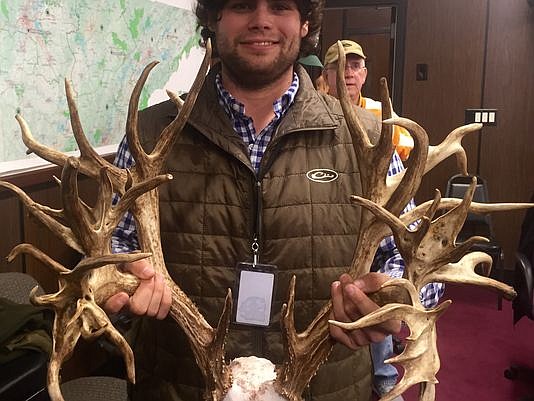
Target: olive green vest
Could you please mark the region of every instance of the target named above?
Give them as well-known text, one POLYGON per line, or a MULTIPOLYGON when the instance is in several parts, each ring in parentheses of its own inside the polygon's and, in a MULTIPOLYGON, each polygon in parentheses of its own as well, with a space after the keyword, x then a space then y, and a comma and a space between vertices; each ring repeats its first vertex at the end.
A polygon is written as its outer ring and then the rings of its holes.
MULTIPOLYGON (((259 175, 254 174, 244 142, 233 130, 228 118, 218 103, 214 82, 214 71, 209 74, 188 123, 175 144, 166 166, 175 179, 160 188, 161 233, 166 265, 173 279, 195 302, 210 324, 217 325, 227 288, 235 288, 236 262, 252 260, 251 243, 255 233, 259 236, 260 262, 277 265, 275 292, 270 326, 266 328, 232 325, 227 337, 227 358, 254 355, 267 358, 276 363, 282 361, 283 351, 278 322, 282 303, 287 301, 288 287, 291 276, 296 275, 295 321, 298 331, 304 330, 324 303, 330 299, 330 285, 350 265, 359 228, 360 209, 350 204, 349 195, 361 193, 360 176, 351 138, 345 124, 339 104, 334 98, 316 93, 305 70, 298 68, 300 87, 293 104, 281 122, 263 157, 259 175), (330 172, 335 179, 322 183, 313 172, 320 169, 330 172)), ((138 384, 132 392, 133 400, 194 401, 202 399, 202 379, 186 340, 177 324, 169 318, 164 321, 140 318, 134 340, 138 384)), ((305 394, 307 401, 368 401, 371 393, 371 365, 367 347, 355 352, 337 344, 327 362, 322 365, 305 394)), ((172 102, 164 102, 140 113, 140 126, 145 148, 151 149, 160 132, 177 114, 172 102)), ((378 132, 378 120, 362 109, 359 116, 375 137, 378 132)))

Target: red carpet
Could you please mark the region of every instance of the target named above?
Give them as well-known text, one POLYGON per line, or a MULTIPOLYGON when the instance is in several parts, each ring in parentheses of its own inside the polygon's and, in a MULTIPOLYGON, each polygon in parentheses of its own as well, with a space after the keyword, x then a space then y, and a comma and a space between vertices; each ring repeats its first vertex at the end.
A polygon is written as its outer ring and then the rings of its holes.
MULTIPOLYGON (((488 290, 472 286, 448 285, 443 299, 453 299, 453 303, 438 322, 438 346, 441 358, 441 368, 437 377, 440 382, 436 387, 436 401, 518 401, 527 395, 534 396, 534 374, 512 381, 504 377, 503 371, 512 364, 518 364, 534 370, 534 322, 523 317, 514 328, 513 323, 511 302, 503 300, 503 309, 498 311, 496 294, 488 290)), ((418 401, 418 388, 414 387, 404 394, 405 401, 418 401)))

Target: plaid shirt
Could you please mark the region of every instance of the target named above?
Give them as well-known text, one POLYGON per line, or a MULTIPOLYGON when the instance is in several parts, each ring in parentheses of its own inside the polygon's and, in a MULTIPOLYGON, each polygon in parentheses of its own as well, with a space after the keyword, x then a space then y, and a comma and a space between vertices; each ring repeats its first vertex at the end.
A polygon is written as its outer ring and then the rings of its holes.
MULTIPOLYGON (((249 151, 250 160, 254 170, 258 173, 262 157, 280 120, 285 114, 293 102, 299 86, 299 77, 295 73, 293 80, 288 90, 282 96, 273 103, 274 119, 256 136, 252 119, 245 114, 245 108, 243 104, 238 102, 222 85, 219 75, 216 79, 216 84, 219 102, 232 122, 235 131, 243 140, 249 151)), ((372 266, 381 266, 378 271, 397 278, 402 277, 405 265, 392 236, 381 241, 372 266)), ((134 218, 128 211, 115 230, 112 240, 112 249, 114 253, 130 252, 139 248, 134 218)), ((421 290, 420 297, 424 307, 432 307, 438 302, 443 293, 443 283, 429 283, 421 290)), ((119 145, 114 164, 122 168, 129 168, 133 166, 134 161, 128 147, 126 136, 119 145)), ((404 170, 402 162, 396 151, 389 166, 388 175, 394 175, 404 170)), ((409 211, 416 206, 412 199, 403 211, 409 211)), ((118 201, 118 196, 114 196, 114 203, 118 201)))
POLYGON ((299 79, 296 73, 294 73, 293 80, 288 90, 282 96, 273 103, 273 109, 275 116, 265 128, 257 135, 254 127, 252 118, 245 114, 245 106, 234 98, 222 85, 220 74, 216 75, 216 85, 219 103, 223 108, 228 116, 232 120, 234 130, 240 136, 247 147, 251 163, 256 173, 258 173, 261 161, 266 148, 271 139, 273 134, 281 119, 292 104, 299 86, 299 79))

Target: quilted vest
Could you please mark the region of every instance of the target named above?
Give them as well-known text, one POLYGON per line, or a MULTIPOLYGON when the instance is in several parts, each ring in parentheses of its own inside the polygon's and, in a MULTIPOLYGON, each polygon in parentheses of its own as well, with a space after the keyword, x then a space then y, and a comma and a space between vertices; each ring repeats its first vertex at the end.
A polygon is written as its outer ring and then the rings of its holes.
MULTIPOLYGON (((237 262, 252 261, 251 243, 255 233, 259 236, 260 262, 277 265, 275 290, 270 327, 262 328, 232 324, 227 336, 226 355, 230 359, 240 356, 254 355, 267 358, 276 363, 282 361, 283 351, 278 322, 282 303, 287 302, 288 286, 292 275, 296 275, 295 321, 298 331, 303 331, 330 296, 330 285, 350 265, 360 224, 360 209, 349 202, 350 194, 361 194, 359 170, 350 134, 345 124, 339 103, 333 98, 316 92, 306 72, 298 66, 300 85, 295 101, 279 125, 264 155, 259 174, 254 174, 244 142, 234 131, 228 118, 218 103, 214 81, 215 71, 209 74, 186 126, 174 145, 166 167, 175 179, 160 188, 161 233, 166 266, 171 276, 196 304, 212 327, 217 324, 228 288, 235 290, 237 262), (325 182, 314 180, 313 171, 331 171, 335 179, 325 182)), ((142 318, 138 320, 133 340, 137 371, 137 384, 131 390, 132 400, 195 401, 202 399, 202 378, 181 329, 169 318, 163 321, 142 318)), ((327 362, 322 365, 303 396, 308 401, 366 401, 370 399, 372 370, 367 346, 355 352, 337 344, 327 362)), ((176 107, 168 101, 147 109, 140 114, 140 132, 146 149, 151 150, 160 132, 176 115, 176 107)), ((374 138, 379 131, 379 123, 370 113, 360 109, 359 115, 374 138)))

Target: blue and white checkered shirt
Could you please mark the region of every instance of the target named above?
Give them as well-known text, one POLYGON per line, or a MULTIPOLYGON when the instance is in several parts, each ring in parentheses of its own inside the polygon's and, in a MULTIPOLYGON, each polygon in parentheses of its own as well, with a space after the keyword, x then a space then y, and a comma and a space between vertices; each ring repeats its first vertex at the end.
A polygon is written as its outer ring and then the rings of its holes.
POLYGON ((292 82, 288 90, 282 96, 273 103, 273 109, 275 116, 265 128, 257 135, 254 126, 252 118, 245 114, 245 106, 234 98, 222 85, 220 74, 216 75, 216 85, 219 103, 232 121, 235 132, 239 134, 249 151, 249 155, 251 163, 256 173, 258 173, 262 157, 267 146, 280 120, 285 114, 293 102, 299 86, 299 79, 296 73, 294 73, 292 82))
MULTIPOLYGON (((232 122, 234 129, 242 138, 249 151, 250 161, 257 174, 265 150, 278 124, 293 102, 299 86, 299 78, 295 73, 293 80, 288 90, 277 100, 273 104, 274 117, 268 125, 257 135, 253 124, 252 118, 246 115, 244 105, 238 102, 222 85, 219 75, 216 79, 216 84, 219 102, 232 122)), ((377 270, 396 278, 402 277, 405 265, 392 236, 381 241, 373 262, 373 266, 382 266, 377 270)), ((114 253, 129 252, 139 248, 134 218, 128 211, 117 227, 112 238, 112 248, 114 253)), ((430 283, 421 290, 420 297, 424 307, 432 307, 438 302, 443 293, 443 283, 430 283)), ((133 166, 134 161, 128 147, 126 136, 119 145, 114 164, 122 168, 129 168, 133 166)), ((404 166, 396 151, 389 166, 388 175, 394 175, 404 170, 404 166)), ((409 211, 416 206, 412 199, 404 211, 409 211)), ((119 198, 115 197, 114 202, 119 198)))

